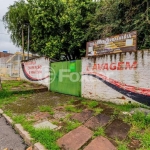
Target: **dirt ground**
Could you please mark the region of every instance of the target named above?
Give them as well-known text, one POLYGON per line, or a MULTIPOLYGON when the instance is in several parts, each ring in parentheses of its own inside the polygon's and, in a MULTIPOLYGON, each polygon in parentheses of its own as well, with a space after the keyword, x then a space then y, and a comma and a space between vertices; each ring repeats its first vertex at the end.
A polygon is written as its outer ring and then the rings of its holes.
MULTIPOLYGON (((128 149, 131 150, 135 150, 140 147, 140 141, 136 139, 129 139, 128 134, 128 133, 130 129, 130 124, 124 123, 123 120, 124 115, 123 117, 122 115, 120 119, 120 112, 111 105, 108 104, 103 102, 98 102, 90 100, 84 99, 84 98, 61 94, 48 91, 44 91, 46 92, 39 92, 33 93, 33 92, 18 94, 13 94, 12 96, 18 98, 15 101, 8 104, 3 105, 2 109, 6 112, 10 112, 15 116, 20 115, 24 115, 29 122, 30 120, 34 123, 40 122, 44 120, 47 120, 61 127, 60 131, 67 133, 69 129, 66 129, 67 125, 67 120, 69 123, 72 119, 73 114, 74 115, 78 116, 77 119, 80 123, 85 125, 86 124, 83 120, 87 117, 89 120, 94 116, 93 120, 98 120, 100 124, 104 123, 105 117, 104 120, 100 120, 105 116, 108 117, 105 119, 111 118, 109 122, 104 125, 106 126, 102 126, 106 134, 106 137, 109 138, 112 143, 116 146, 118 146, 114 139, 118 138, 121 140, 130 141, 128 145, 128 149), (42 107, 51 107, 49 108, 53 110, 51 112, 48 110, 41 110, 42 107), (91 114, 89 119, 88 116, 84 111, 92 112, 92 116, 91 114)), ((38 89, 45 88, 44 86, 35 84, 29 83, 25 81, 7 81, 3 80, 3 88, 7 90, 14 91, 19 91, 40 88, 38 89)), ((93 129, 90 129, 95 131, 94 127, 93 129)), ((93 126, 95 123, 92 122, 93 126)))

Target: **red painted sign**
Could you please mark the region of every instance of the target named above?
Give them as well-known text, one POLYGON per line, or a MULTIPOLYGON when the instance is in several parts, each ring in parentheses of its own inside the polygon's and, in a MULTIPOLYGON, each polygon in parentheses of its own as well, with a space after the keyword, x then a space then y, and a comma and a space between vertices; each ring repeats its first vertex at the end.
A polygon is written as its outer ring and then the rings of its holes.
POLYGON ((132 62, 121 62, 115 63, 117 62, 112 62, 111 64, 107 63, 100 64, 96 64, 96 63, 92 66, 87 66, 87 70, 86 68, 87 71, 93 70, 91 71, 106 70, 129 70, 136 69, 138 64, 137 65, 137 61, 133 61, 135 62, 130 63, 132 62))

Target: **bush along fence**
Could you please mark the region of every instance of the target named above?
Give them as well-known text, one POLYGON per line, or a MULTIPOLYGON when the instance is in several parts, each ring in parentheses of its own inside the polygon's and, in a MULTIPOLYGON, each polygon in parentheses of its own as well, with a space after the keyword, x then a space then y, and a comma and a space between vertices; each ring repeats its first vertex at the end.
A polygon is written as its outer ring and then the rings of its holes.
POLYGON ((62 62, 58 62, 50 63, 50 60, 43 57, 36 59, 30 60, 22 63, 22 70, 20 74, 21 79, 27 80, 31 82, 43 84, 49 87, 50 90, 56 92, 78 96, 81 96, 87 98, 98 100, 110 101, 116 103, 123 103, 138 102, 143 104, 150 105, 150 76, 149 78, 150 72, 150 51, 146 50, 140 51, 135 52, 130 52, 99 56, 95 57, 86 57, 81 60, 62 62))

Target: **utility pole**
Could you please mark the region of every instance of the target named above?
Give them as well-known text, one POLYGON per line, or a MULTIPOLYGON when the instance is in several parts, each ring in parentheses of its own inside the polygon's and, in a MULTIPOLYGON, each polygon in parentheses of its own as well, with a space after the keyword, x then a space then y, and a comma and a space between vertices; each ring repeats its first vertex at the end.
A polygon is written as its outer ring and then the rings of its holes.
POLYGON ((29 52, 30 42, 29 44, 30 38, 30 24, 28 24, 28 48, 27 46, 28 54, 28 61, 29 59, 29 52))
POLYGON ((22 27, 22 49, 23 53, 22 60, 24 60, 24 35, 23 24, 22 27))

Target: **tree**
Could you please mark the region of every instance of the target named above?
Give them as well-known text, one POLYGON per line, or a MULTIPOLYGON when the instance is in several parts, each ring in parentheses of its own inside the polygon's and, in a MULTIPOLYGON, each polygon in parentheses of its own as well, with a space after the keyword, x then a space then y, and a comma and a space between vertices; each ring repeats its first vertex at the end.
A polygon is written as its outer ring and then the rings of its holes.
POLYGON ((150 35, 150 29, 149 31, 150 23, 149 19, 150 17, 150 10, 149 1, 147 0, 143 0, 141 3, 141 0, 124 0, 120 0, 116 1, 112 0, 102 1, 98 3, 97 2, 97 7, 95 15, 92 20, 88 29, 88 31, 86 35, 87 39, 91 39, 91 40, 105 37, 131 31, 136 30, 138 31, 138 49, 150 48, 150 41, 149 43, 150 35))
POLYGON ((64 10, 64 5, 62 1, 60 0, 50 0, 52 1, 46 0, 28 0, 28 10, 30 21, 30 23, 32 27, 32 49, 36 52, 42 55, 46 55, 46 56, 55 58, 59 59, 60 57, 61 42, 60 35, 61 34, 60 27, 60 19, 63 14, 64 10))
POLYGON ((95 3, 94 3, 90 0, 83 0, 81 1, 77 0, 72 1, 68 1, 66 6, 65 4, 65 10, 64 14, 61 19, 61 26, 62 32, 61 37, 62 35, 61 42, 63 46, 62 47, 62 52, 65 52, 65 55, 67 55, 68 59, 79 59, 84 56, 85 56, 86 41, 85 36, 87 28, 88 30, 89 24, 91 19, 90 19, 95 12, 95 3))
MULTIPOLYGON (((5 28, 6 28, 9 30, 7 31, 11 33, 11 38, 13 42, 16 46, 21 46, 22 44, 21 40, 22 34, 22 29, 23 29, 26 36, 25 37, 25 41, 27 41, 27 32, 26 23, 29 23, 28 11, 27 10, 27 5, 24 0, 21 0, 17 2, 15 1, 13 5, 11 5, 8 7, 8 11, 6 13, 3 18, 3 20, 5 24, 5 28)), ((27 47, 27 42, 25 43, 25 47, 27 47)))
POLYGON ((42 54, 59 59, 60 59, 62 55, 68 60, 74 59, 78 59, 82 58, 80 57, 85 55, 86 40, 84 39, 85 33, 88 27, 89 21, 87 18, 90 14, 94 13, 92 8, 94 3, 93 4, 91 0, 83 0, 82 2, 78 0, 73 1, 69 0, 53 0, 49 1, 45 0, 28 0, 29 6, 29 16, 31 21, 30 21, 32 28, 32 37, 33 43, 32 47, 36 52, 40 52, 42 54))

